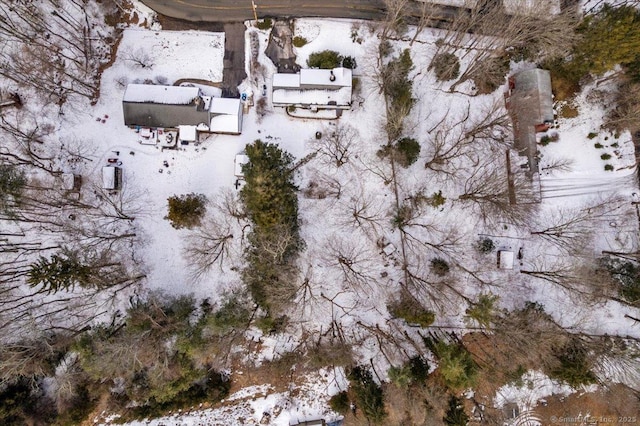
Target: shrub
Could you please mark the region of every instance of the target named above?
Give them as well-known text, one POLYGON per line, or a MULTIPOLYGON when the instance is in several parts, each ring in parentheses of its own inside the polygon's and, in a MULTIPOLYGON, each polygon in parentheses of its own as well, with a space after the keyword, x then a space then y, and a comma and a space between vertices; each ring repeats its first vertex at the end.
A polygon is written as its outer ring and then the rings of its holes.
POLYGON ((257 22, 256 23, 256 27, 261 30, 267 30, 273 27, 273 22, 271 18, 266 18, 262 20, 257 22))
POLYGON ((365 366, 356 366, 349 372, 348 377, 352 389, 355 395, 357 404, 369 421, 375 424, 381 424, 386 416, 384 404, 384 395, 382 389, 373 379, 371 372, 365 366))
POLYGON ((592 132, 590 132, 587 136, 588 139, 593 139, 598 136, 598 133, 592 132))
POLYGON ((420 144, 413 138, 406 137, 401 139, 396 142, 394 147, 397 154, 395 157, 399 164, 406 168, 415 163, 419 156, 421 148, 420 144))
POLYGON ((296 111, 296 107, 294 105, 291 105, 287 106, 287 112, 290 113, 294 113, 296 111))
POLYGON ((430 64, 427 70, 434 70, 436 77, 438 81, 448 81, 456 78, 459 76, 460 68, 460 64, 456 54, 446 52, 435 55, 430 64))
POLYGON ((347 413, 350 407, 350 403, 347 391, 343 391, 332 396, 329 400, 329 405, 332 410, 338 413, 343 414, 347 413))
POLYGON ((452 395, 449 399, 448 408, 443 419, 445 425, 450 426, 467 426, 469 421, 469 417, 465 412, 463 403, 461 399, 457 397, 452 395))
POLYGON ((477 377, 478 366, 472 358, 470 353, 466 350, 462 344, 457 342, 452 343, 448 343, 443 340, 436 340, 432 337, 423 338, 426 346, 431 350, 438 361, 438 370, 442 378, 445 385, 454 390, 471 387, 475 385, 477 377))
POLYGON ((541 137, 540 142, 541 145, 544 146, 548 145, 550 143, 551 139, 548 135, 545 135, 541 137))
POLYGON ((171 222, 171 226, 177 229, 184 228, 190 229, 199 225, 206 211, 206 206, 207 198, 202 194, 191 193, 178 196, 173 196, 168 198, 168 214, 165 218, 171 222))
POLYGON ((402 292, 400 299, 388 305, 389 313, 395 318, 400 318, 405 320, 409 324, 417 324, 424 328, 429 327, 435 320, 435 314, 421 306, 412 296, 402 292))
POLYGON ((605 147, 603 145, 599 143, 595 143, 594 146, 597 149, 601 149, 605 147))
POLYGON ((616 260, 607 259, 603 259, 604 265, 611 276, 619 283, 618 292, 621 297, 628 302, 637 306, 640 305, 640 269, 635 263, 626 261, 624 262, 616 260))
POLYGON ((435 191, 429 200, 429 205, 435 208, 436 208, 445 204, 446 200, 446 198, 442 195, 442 191, 441 190, 436 193, 435 191))
POLYGON ((440 258, 435 258, 430 261, 430 267, 433 273, 439 276, 444 276, 449 273, 450 269, 448 263, 444 260, 440 258))
POLYGON ((612 146, 610 147, 614 148, 618 148, 619 146, 620 145, 616 142, 610 145, 612 146))
POLYGON ((338 341, 334 341, 330 343, 318 345, 308 352, 308 365, 313 368, 317 369, 329 366, 345 366, 353 364, 353 354, 351 345, 338 341))
POLYGON ((352 70, 357 68, 357 62, 355 58, 350 56, 347 56, 343 58, 342 62, 342 66, 345 68, 352 69, 352 70))
POLYGON ((406 388, 414 384, 424 384, 429 373, 429 366, 426 360, 419 356, 413 357, 406 363, 400 367, 391 367, 388 372, 390 380, 397 386, 401 388, 406 388))
POLYGON ((587 350, 577 338, 573 338, 555 353, 559 361, 559 365, 551 370, 549 376, 556 379, 561 380, 573 387, 577 387, 581 385, 594 384, 597 380, 595 375, 591 370, 592 366, 588 356, 587 350))
POLYGON ((207 323, 208 327, 214 334, 219 335, 225 334, 231 330, 245 327, 248 325, 251 314, 249 307, 236 296, 232 296, 216 311, 210 315, 207 323))
POLYGON ((274 318, 271 316, 267 316, 260 318, 255 321, 255 324, 265 335, 278 333, 283 332, 288 322, 288 317, 284 315, 279 317, 274 318))
POLYGON ((294 47, 300 48, 307 44, 308 42, 306 38, 298 36, 295 36, 293 39, 292 43, 294 47))
POLYGON ((603 154, 599 157, 603 160, 607 160, 611 159, 611 155, 607 153, 603 154))
POLYGON ((489 253, 493 251, 495 247, 495 243, 489 238, 485 238, 477 241, 476 246, 476 250, 480 252, 481 253, 485 254, 489 253))
POLYGON ((324 51, 312 53, 307 60, 307 64, 310 68, 331 69, 338 67, 342 64, 343 57, 339 53, 335 51, 329 50, 324 50, 324 51))
POLYGON ((604 170, 607 171, 613 171, 614 169, 613 165, 609 164, 607 164, 604 166, 604 170))

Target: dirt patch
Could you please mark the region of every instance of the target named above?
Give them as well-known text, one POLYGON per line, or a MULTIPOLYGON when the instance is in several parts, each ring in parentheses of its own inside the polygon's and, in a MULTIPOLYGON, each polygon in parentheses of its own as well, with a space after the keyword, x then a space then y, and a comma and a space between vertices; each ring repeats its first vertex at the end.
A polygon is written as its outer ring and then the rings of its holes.
POLYGON ((640 423, 640 398, 634 391, 623 385, 616 384, 592 393, 572 394, 566 397, 552 396, 546 399, 546 405, 539 405, 534 411, 536 416, 540 418, 544 425, 565 424, 588 425, 611 425, 634 424, 640 423), (589 419, 584 417, 589 415, 589 419))

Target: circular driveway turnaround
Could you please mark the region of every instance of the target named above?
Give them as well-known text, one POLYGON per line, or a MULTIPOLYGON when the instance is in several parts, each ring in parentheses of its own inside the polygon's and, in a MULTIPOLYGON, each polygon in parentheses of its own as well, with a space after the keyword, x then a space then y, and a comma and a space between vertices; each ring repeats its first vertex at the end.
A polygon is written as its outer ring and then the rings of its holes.
MULTIPOLYGON (((258 18, 271 17, 334 17, 339 18, 382 19, 385 15, 385 9, 383 0, 325 0, 321 1, 305 0, 254 0, 258 18)), ((161 14, 190 21, 207 21, 228 22, 249 20, 254 18, 252 0, 141 0, 144 4, 161 14)))

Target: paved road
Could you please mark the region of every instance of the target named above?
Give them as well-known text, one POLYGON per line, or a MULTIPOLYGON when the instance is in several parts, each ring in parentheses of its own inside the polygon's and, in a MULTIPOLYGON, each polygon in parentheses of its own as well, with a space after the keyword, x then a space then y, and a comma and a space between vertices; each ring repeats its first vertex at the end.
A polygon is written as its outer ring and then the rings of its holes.
MULTIPOLYGON (((369 19, 380 19, 384 17, 384 0, 254 0, 257 7, 258 18, 267 17, 335 17, 369 19)), ((141 0, 144 4, 162 14, 176 18, 192 21, 206 21, 229 22, 248 20, 254 18, 251 0, 141 0)))

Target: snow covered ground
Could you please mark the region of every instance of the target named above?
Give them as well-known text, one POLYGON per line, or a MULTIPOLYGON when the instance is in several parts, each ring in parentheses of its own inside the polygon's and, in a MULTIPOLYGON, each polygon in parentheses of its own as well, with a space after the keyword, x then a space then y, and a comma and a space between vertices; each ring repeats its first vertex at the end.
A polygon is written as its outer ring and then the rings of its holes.
MULTIPOLYGON (((349 340, 357 342, 356 353, 362 359, 372 358, 383 374, 393 353, 382 356, 380 347, 362 325, 381 326, 390 333, 404 326, 390 321, 385 304, 397 294, 402 278, 393 256, 385 258, 375 246, 381 236, 400 248, 400 240, 389 218, 394 208, 391 191, 383 178, 390 171, 377 164, 376 151, 385 142, 380 124, 382 114, 380 93, 371 75, 377 43, 369 24, 339 20, 299 19, 295 26, 295 35, 305 37, 309 44, 295 50, 302 66, 311 52, 330 49, 357 59, 355 74, 360 76, 360 89, 355 95, 354 107, 338 121, 354 127, 358 135, 349 163, 339 168, 320 156, 302 169, 297 179, 303 191, 312 182, 335 180, 343 187, 341 199, 300 197, 301 232, 308 248, 300 258, 301 273, 312 283, 315 294, 310 303, 302 303, 290 313, 295 325, 291 335, 262 337, 264 352, 253 361, 275 357, 297 345, 301 330, 319 333, 337 321, 349 340), (349 282, 330 253, 340 251, 353 252, 366 275, 387 277, 385 286, 375 285, 376 279, 365 279, 355 286, 349 282), (370 227, 353 227, 348 213, 360 202, 375 218, 370 227)), ((245 115, 242 136, 215 135, 204 138, 199 145, 164 151, 138 143, 138 134, 122 125, 120 102, 123 90, 121 78, 156 80, 161 75, 172 81, 184 77, 219 81, 223 35, 184 33, 159 35, 167 50, 175 46, 184 63, 209 55, 213 61, 205 67, 177 71, 172 68, 176 53, 155 56, 152 70, 134 68, 121 49, 114 65, 103 73, 102 97, 91 114, 85 114, 68 133, 107 136, 93 141, 97 155, 96 167, 118 150, 125 172, 126 190, 136 193, 145 207, 140 222, 146 242, 141 254, 148 268, 147 289, 176 294, 188 293, 215 301, 241 284, 237 271, 241 264, 240 250, 227 266, 195 282, 190 277, 189 261, 184 257, 187 231, 173 229, 164 218, 168 196, 192 192, 203 193, 214 203, 224 191, 235 192, 234 158, 248 142, 258 139, 276 143, 299 159, 314 150, 313 135, 333 129, 337 123, 287 117, 283 109, 268 108, 265 116, 258 116, 254 108, 245 115), (202 53, 199 45, 187 41, 207 40, 211 53, 202 53), (92 118, 109 116, 105 123, 92 118)), ((616 190, 627 196, 636 188, 627 134, 618 136, 619 155, 610 134, 605 151, 592 146, 607 137, 599 128, 602 112, 588 106, 578 118, 559 122, 560 141, 543 148, 543 158, 564 157, 572 159, 572 170, 543 176, 543 208, 556 209, 571 194, 575 206, 587 201, 596 193, 593 182, 598 181, 599 189, 616 190), (598 154, 611 151, 615 171, 606 171, 598 154), (597 139, 587 139, 589 132, 598 132, 597 139), (588 197, 576 197, 585 186, 588 197)), ((472 89, 469 82, 460 86, 458 93, 447 92, 448 83, 437 83, 427 69, 439 31, 427 29, 410 49, 415 68, 411 75, 417 102, 407 122, 408 133, 424 143, 433 125, 443 120, 454 122, 467 113, 476 120, 493 109, 502 108, 502 91, 472 98, 463 93, 472 89)), ((589 306, 566 309, 567 296, 550 284, 494 270, 493 262, 478 265, 474 259, 450 256, 498 285, 495 291, 501 295, 503 308, 517 307, 527 300, 540 301, 563 326, 579 326, 592 333, 619 333, 627 322, 621 317, 627 310, 612 302, 602 306, 603 315, 593 316, 589 306), (510 280, 510 287, 498 284, 510 280)), ((321 389, 307 389, 298 400, 281 393, 249 398, 252 392, 262 394, 268 386, 247 389, 227 400, 220 408, 132 424, 252 424, 271 412, 270 424, 287 424, 294 408, 304 416, 324 413, 321 400, 331 394, 324 383, 321 389)), ((456 182, 427 175, 419 164, 399 171, 401 191, 408 197, 418 189, 442 193, 450 199, 442 209, 431 209, 430 216, 446 230, 472 243, 487 228, 462 205, 454 201, 461 189, 456 182)), ((127 31, 121 46, 142 46, 144 51, 154 51, 159 45, 154 32, 127 31)), ((437 326, 465 326, 460 317, 466 307, 449 305, 443 310, 436 310, 437 326)), ((552 387, 535 374, 530 379, 538 390, 552 387)), ((531 406, 540 395, 526 392, 522 397, 531 406)), ((460 289, 472 297, 480 290, 469 284, 460 289)), ((247 82, 246 92, 260 93, 260 85, 247 82)), ((405 41, 395 45, 396 52, 409 47, 405 41)), ((504 235, 524 235, 515 228, 504 235)), ((515 393, 515 389, 505 388, 501 395, 515 393)), ((265 62, 264 69, 273 73, 273 66, 265 62)), ((261 51, 266 47, 261 36, 261 51)))
MULTIPOLYGON (((167 197, 194 192, 204 194, 211 203, 210 210, 228 194, 236 194, 233 158, 255 139, 272 142, 299 159, 318 149, 314 136, 319 131, 325 134, 347 124, 357 135, 350 149, 349 162, 339 167, 327 156, 319 155, 302 168, 295 179, 300 188, 301 233, 307 247, 299 259, 300 276, 311 289, 296 300, 290 312, 291 328, 286 335, 264 336, 252 329, 247 334, 262 340, 263 352, 246 358, 257 364, 315 340, 332 328, 355 346, 356 361, 371 361, 384 378, 390 363, 398 364, 415 351, 413 343, 397 336, 417 337, 414 328, 390 317, 386 304, 397 297, 403 285, 401 238, 393 221, 397 211, 389 166, 376 155, 384 140, 382 98, 373 76, 378 42, 372 24, 357 21, 297 19, 293 33, 309 42, 296 50, 298 63, 304 66, 310 53, 329 48, 356 59, 359 82, 352 108, 338 121, 293 118, 267 103, 264 116, 251 107, 244 118, 242 136, 216 135, 202 137, 200 143, 169 150, 143 144, 139 134, 124 126, 121 100, 127 83, 150 82, 169 85, 182 78, 219 82, 222 78, 224 33, 125 30, 114 63, 102 73, 99 101, 93 106, 66 105, 57 135, 61 141, 80 141, 92 161, 68 164, 65 171, 81 173, 87 182, 99 182, 101 167, 114 157, 124 169, 124 192, 138 207, 135 221, 144 244, 135 250, 147 273, 143 290, 192 295, 215 302, 241 286, 242 248, 239 235, 227 264, 194 281, 186 250, 190 231, 173 229, 167 220, 167 197), (340 196, 311 196, 314 185, 324 188, 340 187, 340 196), (346 272, 337 259, 344 254, 352 256, 354 269, 346 272), (400 339, 382 351, 380 334, 400 339), (384 254, 379 242, 390 242, 396 251, 384 254), (369 219, 359 225, 356 211, 369 219)), ((488 114, 504 112, 502 90, 483 96, 468 96, 473 90, 469 81, 459 86, 454 94, 448 90, 451 82, 439 83, 428 69, 440 31, 426 29, 411 47, 405 40, 394 43, 393 52, 409 49, 415 66, 410 74, 416 102, 405 124, 405 135, 417 138, 423 149, 418 163, 396 171, 401 202, 409 205, 415 199, 440 192, 446 199, 442 206, 421 206, 413 224, 406 225, 417 237, 407 247, 410 269, 428 283, 414 288, 416 295, 435 313, 437 327, 464 327, 463 315, 467 305, 446 292, 442 303, 433 302, 433 294, 451 284, 429 272, 429 259, 443 256, 452 266, 455 290, 472 299, 488 289, 501 296, 500 308, 516 308, 528 301, 540 302, 560 324, 583 332, 640 335, 623 315, 633 311, 614 302, 599 303, 597 316, 592 305, 577 304, 555 285, 512 271, 497 271, 493 256, 476 256, 472 247, 480 235, 493 235, 503 248, 525 247, 524 268, 535 264, 534 254, 564 255, 532 238, 528 226, 485 222, 474 205, 459 200, 473 176, 473 164, 499 163, 504 152, 479 143, 454 162, 451 175, 424 168, 434 139, 465 134, 465 123, 481 121, 488 114), (447 126, 440 133, 434 130, 440 122, 447 126), (463 178, 451 178, 454 172, 463 178)), ((582 98, 579 118, 559 121, 560 140, 542 148, 543 166, 554 158, 571 159, 572 167, 567 171, 542 173, 543 202, 530 226, 547 224, 548 214, 568 205, 588 208, 596 197, 618 193, 628 209, 637 185, 629 134, 611 135, 600 129, 603 111, 582 98), (607 163, 599 157, 604 153, 611 155, 607 163), (613 164, 613 171, 604 170, 604 164, 613 164)), ((258 424, 269 412, 268 424, 285 425, 291 420, 329 414, 325 405, 328 397, 346 386, 343 371, 321 371, 298 389, 271 393, 267 384, 243 390, 229 397, 219 408, 131 424, 258 424)), ((625 209, 613 226, 608 218, 597 230, 594 248, 626 249, 636 247, 637 220, 625 209)), ((521 390, 505 387, 495 401, 497 405, 513 398, 528 406, 555 386, 535 372, 524 378, 538 391, 520 396, 521 390)), ((261 93, 262 80, 253 82, 251 75, 244 84, 247 93, 261 93)), ((275 69, 262 54, 266 82, 275 69)), ((260 53, 266 46, 265 33, 260 31, 260 53)))
MULTIPOLYGON (((218 408, 201 410, 194 409, 155 419, 125 423, 130 426, 153 426, 174 425, 189 426, 194 425, 236 426, 266 424, 276 426, 288 426, 293 423, 311 420, 324 419, 328 422, 339 420, 341 417, 327 408, 327 402, 330 396, 346 388, 347 383, 342 369, 334 370, 321 370, 317 373, 308 375, 303 383, 299 386, 293 386, 286 392, 274 392, 268 384, 259 385, 243 388, 221 401, 218 408)), ((118 418, 113 416, 97 420, 102 424, 110 424, 118 418)))

